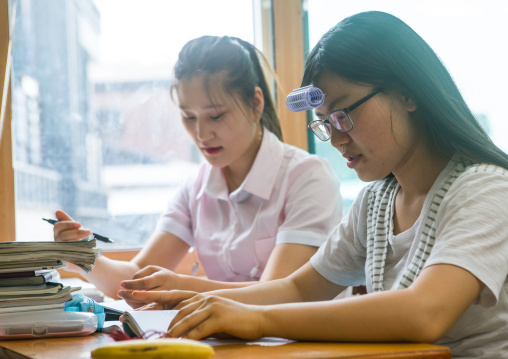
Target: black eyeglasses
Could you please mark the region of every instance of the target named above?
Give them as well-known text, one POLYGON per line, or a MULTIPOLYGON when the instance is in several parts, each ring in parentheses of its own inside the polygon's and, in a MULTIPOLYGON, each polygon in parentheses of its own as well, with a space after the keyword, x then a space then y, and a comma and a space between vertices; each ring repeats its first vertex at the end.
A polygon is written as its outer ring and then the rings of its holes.
POLYGON ((353 129, 353 123, 349 115, 350 112, 356 108, 381 91, 382 89, 378 88, 354 103, 351 106, 333 111, 323 120, 315 120, 309 123, 308 128, 322 141, 328 141, 331 137, 331 125, 338 131, 344 133, 353 129))

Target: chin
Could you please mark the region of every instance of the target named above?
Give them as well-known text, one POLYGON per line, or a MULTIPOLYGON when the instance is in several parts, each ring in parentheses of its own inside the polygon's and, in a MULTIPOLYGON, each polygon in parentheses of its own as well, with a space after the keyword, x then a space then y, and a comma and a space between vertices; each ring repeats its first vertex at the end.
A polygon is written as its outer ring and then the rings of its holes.
POLYGON ((224 161, 217 158, 212 158, 205 156, 204 155, 205 160, 212 166, 218 168, 223 168, 228 166, 228 164, 224 161))
POLYGON ((385 178, 388 175, 383 175, 371 173, 366 173, 358 172, 359 171, 356 172, 359 179, 364 182, 371 182, 385 178))

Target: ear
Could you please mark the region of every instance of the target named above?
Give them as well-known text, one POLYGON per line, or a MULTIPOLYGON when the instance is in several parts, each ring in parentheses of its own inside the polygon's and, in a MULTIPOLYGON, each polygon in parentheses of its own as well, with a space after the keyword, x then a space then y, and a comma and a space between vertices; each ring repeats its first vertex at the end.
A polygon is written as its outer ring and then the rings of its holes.
POLYGON ((416 103, 413 100, 409 95, 404 95, 404 99, 405 107, 408 112, 412 112, 416 111, 417 107, 416 103))
POLYGON ((264 97, 261 88, 256 86, 254 95, 252 99, 252 106, 254 113, 254 118, 257 123, 260 119, 264 109, 264 97))

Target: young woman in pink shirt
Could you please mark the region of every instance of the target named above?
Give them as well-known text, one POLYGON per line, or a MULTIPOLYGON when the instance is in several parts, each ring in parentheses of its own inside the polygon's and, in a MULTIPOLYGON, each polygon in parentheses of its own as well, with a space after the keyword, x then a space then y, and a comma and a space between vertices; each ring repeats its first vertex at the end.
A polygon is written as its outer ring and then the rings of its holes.
MULTIPOLYGON (((175 77, 171 88, 181 110, 183 124, 206 161, 196 175, 185 182, 160 218, 155 232, 137 256, 129 262, 112 260, 104 257, 98 258, 91 273, 85 273, 75 266, 69 266, 70 270, 78 271, 108 295, 114 297, 118 294, 135 307, 145 303, 132 298, 131 290, 151 290, 180 289, 200 292, 217 289, 236 288, 287 276, 308 261, 342 217, 342 202, 337 179, 326 160, 283 143, 279 121, 259 59, 257 50, 250 44, 237 38, 205 36, 188 42, 181 51, 175 67, 175 77), (196 248, 200 263, 206 274, 206 279, 172 272, 192 246, 196 248)), ((54 227, 55 240, 64 241, 82 239, 91 233, 61 211, 55 213, 59 221, 54 227)))

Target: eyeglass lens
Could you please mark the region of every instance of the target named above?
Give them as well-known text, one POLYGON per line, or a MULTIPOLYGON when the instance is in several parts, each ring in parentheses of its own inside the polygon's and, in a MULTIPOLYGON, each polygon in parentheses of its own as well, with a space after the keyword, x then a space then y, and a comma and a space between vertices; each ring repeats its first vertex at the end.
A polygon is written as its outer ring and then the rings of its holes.
POLYGON ((309 126, 311 130, 321 141, 325 141, 329 139, 331 134, 330 124, 317 120, 318 121, 313 121, 309 126))
MULTIPOLYGON (((347 114, 343 111, 336 111, 329 114, 328 121, 332 123, 334 127, 340 131, 347 132, 352 128, 352 124, 347 114)), ((314 120, 309 126, 312 131, 320 140, 325 141, 331 138, 331 128, 329 123, 319 120, 314 120)))
POLYGON ((346 131, 350 130, 352 126, 348 116, 344 111, 334 111, 336 112, 332 112, 329 116, 328 119, 333 125, 335 127, 340 131, 346 131))

